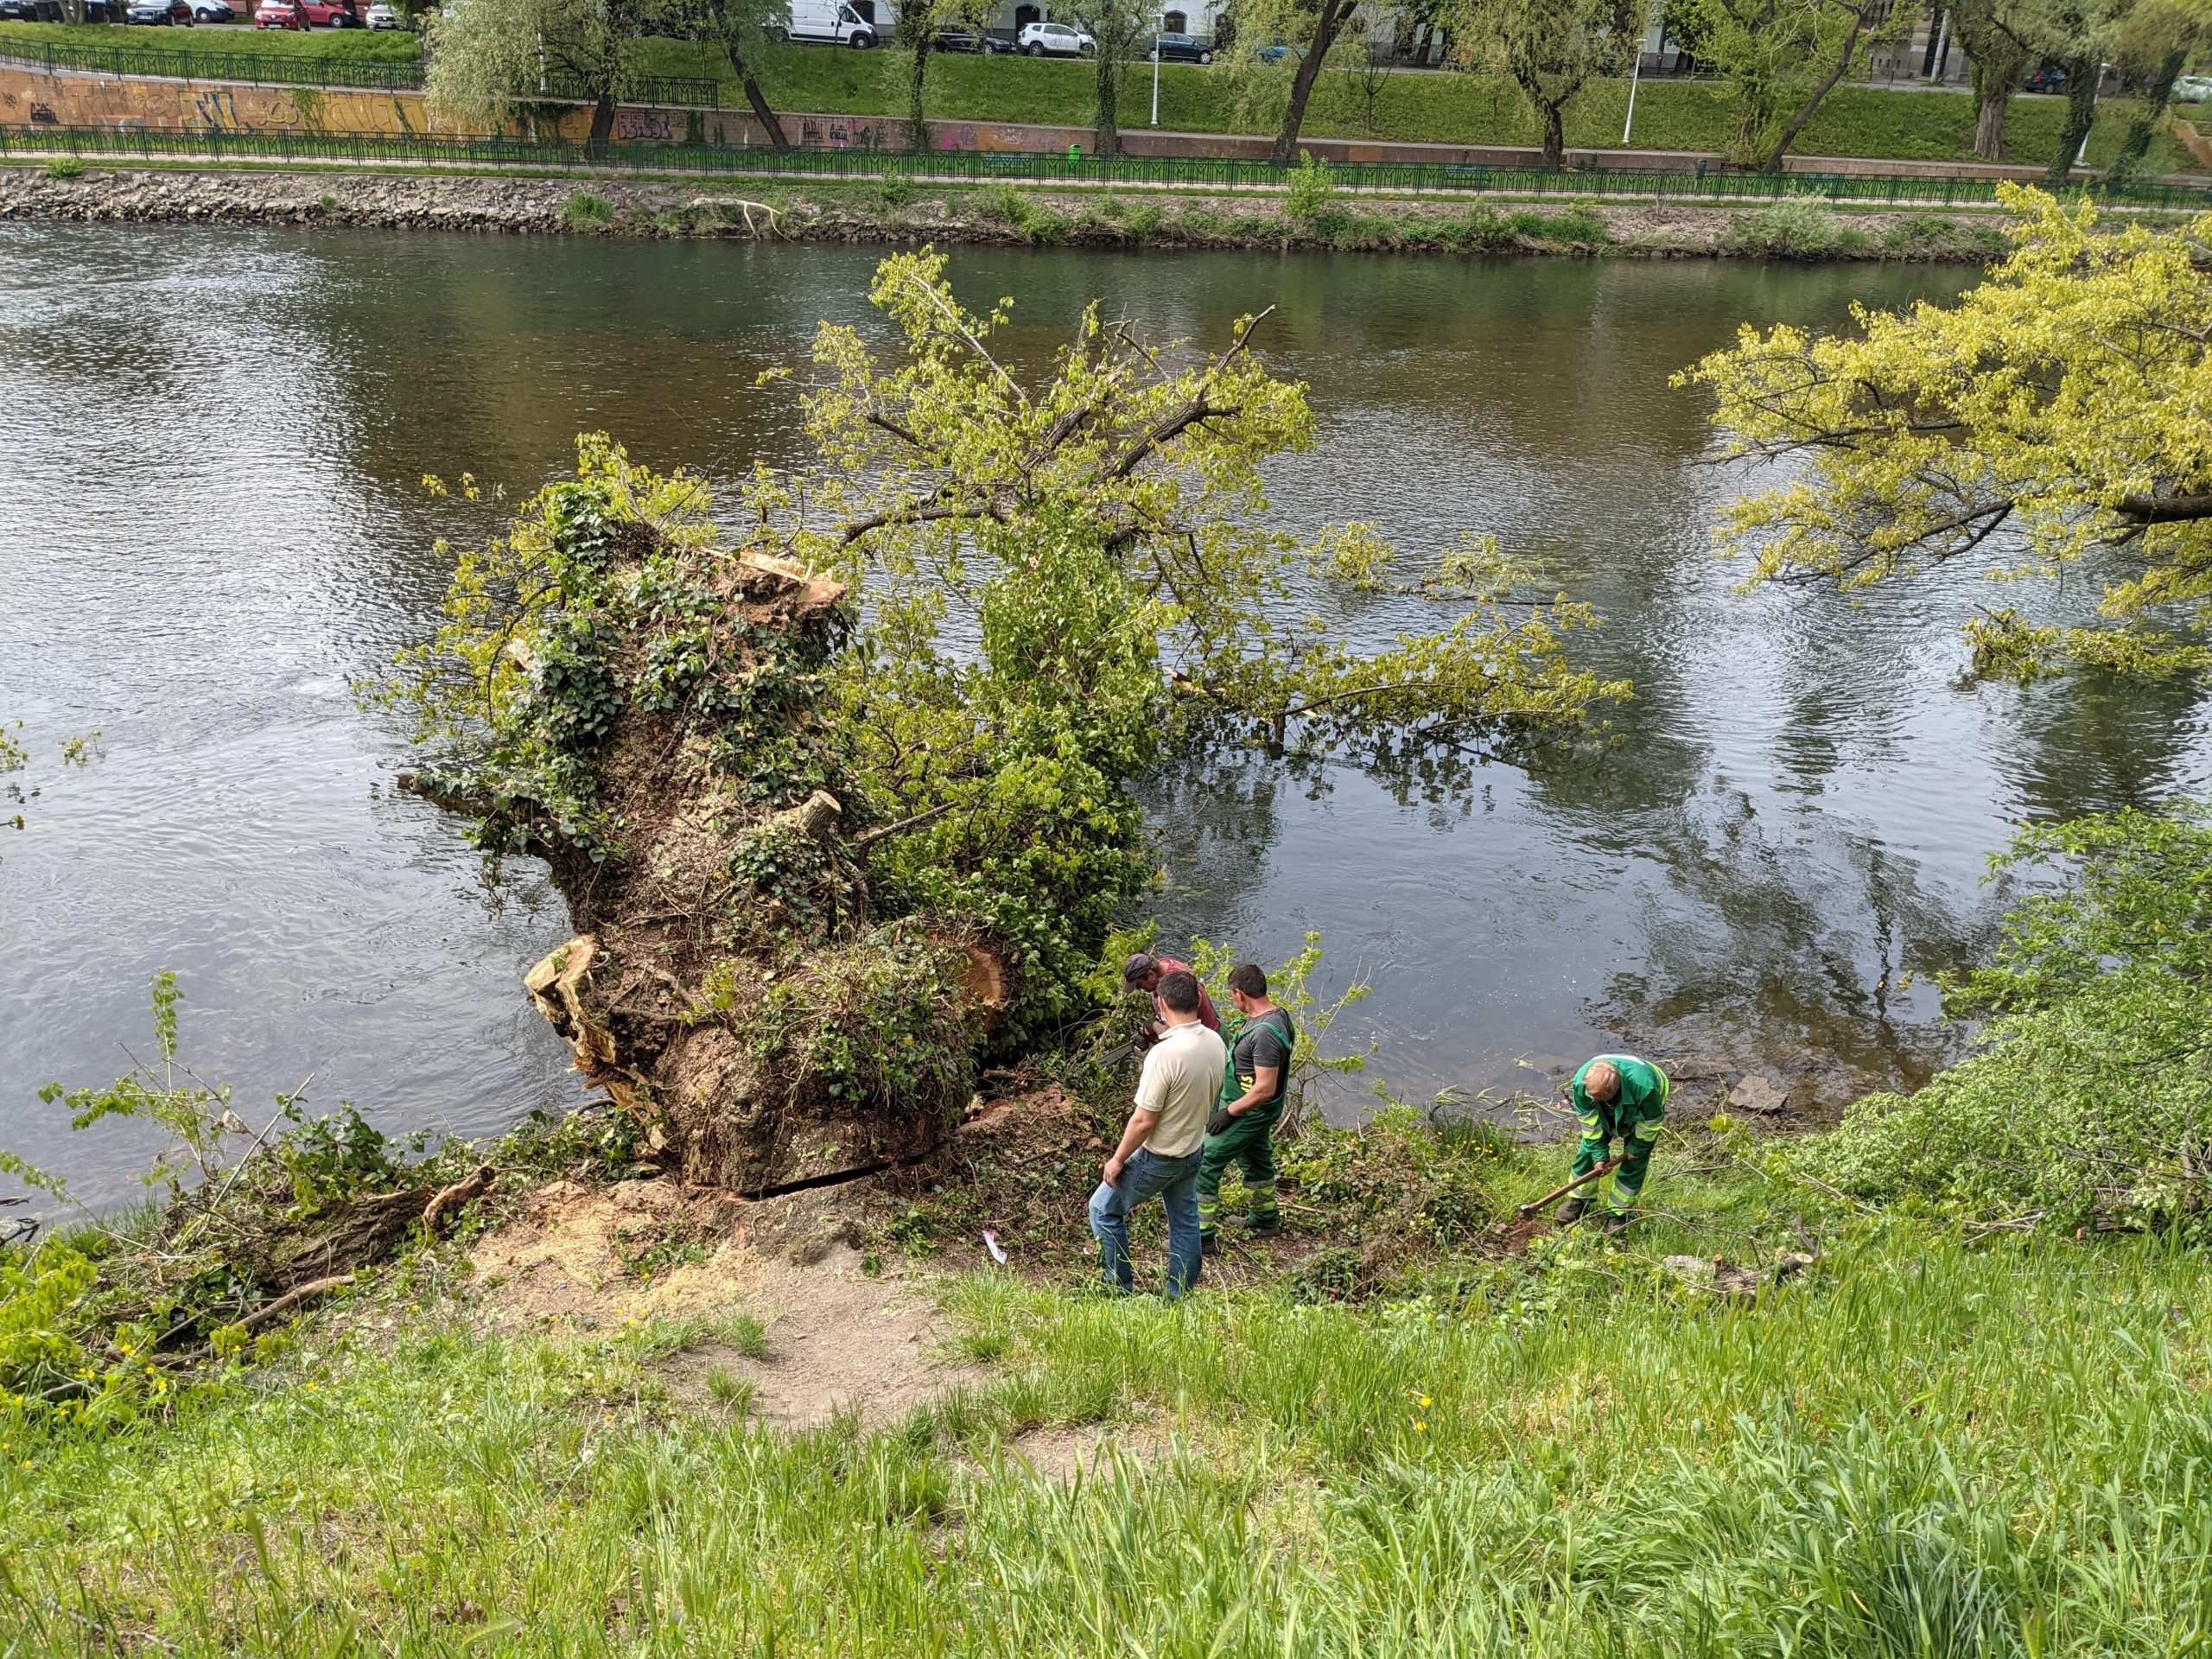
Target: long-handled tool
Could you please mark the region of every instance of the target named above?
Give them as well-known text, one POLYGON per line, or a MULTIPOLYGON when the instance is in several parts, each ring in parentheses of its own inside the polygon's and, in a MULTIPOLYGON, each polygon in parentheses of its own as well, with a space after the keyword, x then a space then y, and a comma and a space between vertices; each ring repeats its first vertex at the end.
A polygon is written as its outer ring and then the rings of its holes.
POLYGON ((1584 1185, 1599 1179, 1614 1169, 1624 1160, 1624 1154, 1608 1159, 1585 1173, 1575 1178, 1551 1192, 1519 1207, 1518 1215, 1524 1219, 1535 1211, 1584 1185))

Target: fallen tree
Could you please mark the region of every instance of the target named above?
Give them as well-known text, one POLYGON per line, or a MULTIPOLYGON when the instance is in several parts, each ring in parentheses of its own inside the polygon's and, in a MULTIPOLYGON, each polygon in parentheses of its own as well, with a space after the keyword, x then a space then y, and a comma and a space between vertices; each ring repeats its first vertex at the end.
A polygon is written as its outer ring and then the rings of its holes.
POLYGON ((855 329, 823 326, 804 406, 817 464, 746 479, 721 521, 701 480, 642 469, 604 436, 582 440, 577 473, 535 496, 497 543, 459 556, 442 629, 404 659, 385 695, 413 705, 433 758, 410 786, 474 818, 485 846, 544 857, 578 931, 528 976, 537 1005, 574 1046, 578 1067, 641 1121, 652 1147, 691 1178, 760 1194, 915 1158, 939 1143, 971 1095, 977 1058, 1045 1045, 1095 1007, 1083 983, 1114 919, 1147 886, 1153 865, 1131 783, 1167 745, 1226 735, 1325 744, 1387 733, 1397 746, 1486 754, 1573 733, 1593 701, 1626 692, 1566 664, 1565 639, 1596 620, 1474 539, 1401 584, 1391 550, 1363 525, 1338 526, 1304 543, 1264 527, 1259 463, 1312 442, 1304 394, 1257 362, 1250 317, 1218 354, 1198 356, 1087 310, 1048 371, 1021 376, 990 344, 1009 311, 967 312, 929 251, 886 260, 873 292, 900 341, 886 361, 855 329), (1391 588, 1446 610, 1440 626, 1361 652, 1313 612, 1314 588, 1391 588))

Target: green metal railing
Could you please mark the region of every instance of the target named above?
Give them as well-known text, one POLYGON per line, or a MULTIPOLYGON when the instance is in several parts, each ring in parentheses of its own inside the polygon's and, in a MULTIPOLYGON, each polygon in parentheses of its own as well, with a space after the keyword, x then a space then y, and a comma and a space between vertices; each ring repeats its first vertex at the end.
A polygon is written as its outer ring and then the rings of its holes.
MULTIPOLYGON (((423 62, 163 46, 130 41, 111 45, 69 40, 39 41, 0 37, 0 61, 41 68, 207 81, 225 81, 369 90, 420 90, 425 79, 423 62)), ((708 109, 720 108, 720 82, 709 77, 652 76, 635 80, 624 93, 626 101, 708 109)), ((592 94, 574 80, 556 74, 549 79, 546 97, 562 101, 590 101, 592 94)))
POLYGON ((48 68, 205 80, 223 80, 387 90, 416 90, 423 86, 422 62, 162 46, 135 41, 105 44, 73 40, 37 41, 10 37, 0 41, 0 60, 48 68))
MULTIPOLYGON (((115 131, 34 126, 0 129, 0 156, 66 155, 146 159, 319 161, 362 164, 423 162, 455 166, 720 175, 789 175, 844 179, 897 177, 943 181, 1266 188, 1282 186, 1286 171, 1265 162, 1220 158, 1068 157, 1053 154, 914 153, 812 145, 791 150, 673 143, 619 143, 594 159, 579 142, 310 134, 238 135, 218 132, 115 131)), ((1757 201, 1803 196, 1874 205, 1943 207, 1993 204, 1999 189, 1996 181, 1915 176, 1742 173, 1710 167, 1667 172, 1630 168, 1574 171, 1468 165, 1347 163, 1332 168, 1338 186, 1353 191, 1503 194, 1565 200, 1610 197, 1757 201)), ((2164 185, 2123 191, 2093 190, 2101 198, 2126 205, 2202 210, 2212 206, 2212 188, 2164 185)), ((837 120, 815 117, 806 124, 809 137, 834 135, 837 120)))

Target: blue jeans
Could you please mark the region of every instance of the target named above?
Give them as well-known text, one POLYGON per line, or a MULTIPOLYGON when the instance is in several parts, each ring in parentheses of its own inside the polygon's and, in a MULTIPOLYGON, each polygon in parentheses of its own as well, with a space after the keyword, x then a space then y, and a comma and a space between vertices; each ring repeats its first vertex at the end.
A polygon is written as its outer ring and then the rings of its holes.
POLYGON ((1129 1157, 1117 1185, 1100 1185, 1088 1205, 1090 1226, 1100 1244, 1103 1274, 1109 1287, 1126 1291, 1135 1288, 1126 1217, 1155 1193, 1161 1197, 1168 1226, 1168 1260, 1165 1295, 1172 1300, 1198 1282, 1202 1255, 1197 1189, 1203 1154, 1198 1150, 1180 1158, 1163 1158, 1141 1147, 1129 1157))

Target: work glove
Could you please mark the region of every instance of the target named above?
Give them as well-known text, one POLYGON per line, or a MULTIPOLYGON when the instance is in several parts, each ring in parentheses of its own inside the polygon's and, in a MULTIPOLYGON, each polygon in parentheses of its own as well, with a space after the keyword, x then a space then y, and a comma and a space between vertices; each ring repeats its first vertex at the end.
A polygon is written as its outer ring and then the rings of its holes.
POLYGON ((1207 1124, 1207 1134, 1217 1136, 1228 1132, 1236 1121, 1235 1116, 1225 1107, 1217 1110, 1207 1124))

